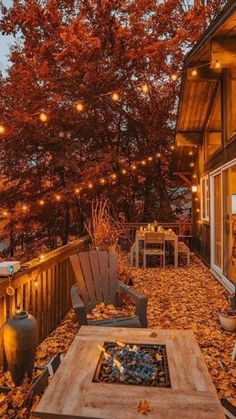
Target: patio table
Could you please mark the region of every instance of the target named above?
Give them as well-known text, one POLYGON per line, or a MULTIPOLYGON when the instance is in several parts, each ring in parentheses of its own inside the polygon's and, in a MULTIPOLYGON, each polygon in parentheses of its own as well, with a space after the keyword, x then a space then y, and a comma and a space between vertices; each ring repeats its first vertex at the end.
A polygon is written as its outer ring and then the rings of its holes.
MULTIPOLYGON (((165 241, 171 243, 173 247, 174 251, 174 267, 177 268, 178 266, 178 236, 172 231, 174 230, 165 230, 161 232, 165 234, 165 241)), ((143 241, 144 243, 145 237, 145 232, 149 232, 147 231, 139 230, 136 232, 135 243, 135 266, 139 268, 139 258, 140 246, 143 241)))
POLYGON ((143 419, 144 415, 137 410, 141 400, 146 400, 150 406, 150 411, 147 415, 148 419, 174 419, 178 418, 185 419, 224 419, 223 411, 210 377, 201 355, 199 347, 191 330, 136 329, 82 326, 69 349, 65 357, 51 381, 36 409, 32 414, 39 418, 61 418, 126 419, 143 419), (98 345, 103 346, 105 342, 116 342, 116 340, 127 342, 131 344, 165 345, 167 355, 170 383, 169 388, 98 382, 93 381, 102 350, 98 345))

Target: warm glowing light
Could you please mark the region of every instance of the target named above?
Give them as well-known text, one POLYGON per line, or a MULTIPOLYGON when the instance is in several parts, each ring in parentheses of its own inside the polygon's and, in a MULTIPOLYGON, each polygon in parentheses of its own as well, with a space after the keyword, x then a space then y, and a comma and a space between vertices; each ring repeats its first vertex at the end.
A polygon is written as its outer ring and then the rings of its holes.
POLYGON ((217 60, 216 59, 215 68, 217 69, 221 68, 221 63, 217 60))
POLYGON ((188 154, 190 155, 188 156, 190 156, 194 155, 193 154, 192 150, 191 152, 190 150, 188 154))
POLYGON ((190 164, 190 167, 194 167, 194 163, 192 161, 190 164))
POLYGON ((197 201, 199 200, 197 196, 194 200, 195 202, 199 202, 197 201))
POLYGON ((122 168, 121 173, 125 175, 126 173, 127 175, 127 170, 125 169, 123 169, 122 168))
POLYGON ((194 173, 192 177, 195 179, 197 177, 196 173, 195 175, 194 173))
POLYGON ((144 167, 146 165, 146 161, 144 160, 142 160, 141 163, 144 167))
POLYGON ((115 92, 114 92, 111 97, 112 97, 112 100, 115 101, 119 101, 119 95, 115 92))
POLYGON ((93 184, 91 182, 88 184, 88 188, 91 189, 93 188, 93 184))
POLYGON ((136 170, 137 168, 138 167, 134 164, 132 164, 131 167, 132 170, 136 170))
POLYGON ((3 215, 5 218, 8 214, 8 212, 7 211, 3 211, 3 215))
POLYGON ((48 116, 44 113, 42 113, 44 112, 40 113, 39 118, 41 122, 46 122, 48 120, 48 116))
POLYGON ((199 213, 200 211, 199 207, 198 209, 197 207, 196 212, 199 213))
POLYGON ((76 188, 75 191, 76 194, 79 194, 81 192, 82 188, 80 187, 81 188, 76 188))
POLYGON ((148 161, 152 161, 153 159, 152 155, 151 157, 150 155, 148 158, 148 161))
POLYGON ((42 255, 39 255, 39 260, 42 261, 45 259, 45 255, 44 254, 40 254, 42 255))
POLYGON ((38 281, 36 278, 33 282, 35 288, 39 287, 38 286, 38 281))
POLYGON ((202 220, 198 220, 198 223, 201 224, 203 223, 202 220))
POLYGON ((175 148, 174 144, 173 146, 172 144, 170 147, 171 150, 174 150, 175 148))
POLYGON ((40 206, 44 206, 45 202, 44 200, 39 200, 39 204, 40 206))
POLYGON ((160 155, 162 154, 158 153, 157 152, 156 157, 160 158, 162 156, 160 155))
POLYGON ((114 172, 112 175, 111 173, 111 177, 113 180, 117 179, 117 176, 114 172))
POLYGON ((3 135, 5 132, 5 127, 2 125, 0 125, 0 135, 3 135))
POLYGON ((194 193, 198 191, 197 185, 193 185, 192 188, 192 192, 194 193))
POLYGON ((198 73, 196 69, 194 69, 191 71, 191 75, 194 77, 196 77, 198 73))
POLYGON ((146 83, 142 85, 141 88, 141 89, 143 93, 148 93, 149 91, 149 87, 146 83))
POLYGON ((84 107, 83 103, 79 102, 77 102, 76 105, 76 109, 78 112, 82 112, 84 109, 84 107))
POLYGON ((27 211, 28 208, 27 205, 23 204, 25 205, 22 205, 22 209, 23 211, 27 211))
POLYGON ((171 80, 174 81, 176 81, 178 78, 177 74, 172 74, 171 76, 171 80))
POLYGON ((106 180, 103 178, 100 179, 100 184, 103 185, 106 183, 106 180))
POLYGON ((61 196, 58 194, 56 195, 55 196, 56 201, 59 201, 57 202, 61 201, 61 196))

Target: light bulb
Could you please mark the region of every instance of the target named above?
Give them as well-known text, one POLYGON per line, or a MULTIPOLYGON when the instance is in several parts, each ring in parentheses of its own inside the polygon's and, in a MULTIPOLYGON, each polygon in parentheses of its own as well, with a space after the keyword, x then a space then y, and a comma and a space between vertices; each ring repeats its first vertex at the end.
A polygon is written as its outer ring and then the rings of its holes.
POLYGON ((2 125, 0 125, 0 135, 3 135, 5 132, 5 127, 2 125))
POLYGON ((216 59, 215 68, 217 69, 221 68, 221 63, 217 60, 216 59))
POLYGON ((171 76, 171 80, 174 81, 176 81, 178 77, 176 74, 172 74, 171 76))
POLYGON ((197 192, 198 188, 197 189, 197 185, 193 185, 192 187, 192 191, 193 193, 197 192))
POLYGON ((3 215, 5 218, 8 214, 8 212, 7 211, 3 211, 3 215))
POLYGON ((146 161, 144 160, 142 160, 141 163, 144 167, 146 165, 146 161))
POLYGON ((106 179, 102 178, 100 180, 100 184, 103 185, 104 185, 106 181, 104 180, 106 179))
POLYGON ((194 77, 196 77, 198 73, 196 69, 194 69, 191 71, 191 75, 194 77))
POLYGON ((152 155, 151 157, 150 155, 148 158, 148 161, 152 161, 153 159, 152 155))
POLYGON ((91 189, 93 188, 93 184, 91 182, 88 184, 88 188, 91 189))
POLYGON ((40 206, 44 206, 45 203, 44 200, 40 200, 39 203, 40 206))
POLYGON ((115 91, 112 95, 112 100, 115 101, 119 101, 119 96, 115 91))
POLYGON ((42 113, 44 112, 40 113, 39 118, 41 122, 46 122, 48 120, 48 116, 44 113, 42 113))
POLYGON ((127 174, 127 170, 126 169, 123 169, 121 170, 122 174, 125 174, 123 175, 127 174))
POLYGON ((82 112, 84 109, 84 107, 83 103, 79 102, 77 102, 76 105, 76 109, 78 112, 82 112))
POLYGON ((157 152, 156 157, 160 158, 162 156, 160 155, 162 154, 158 153, 157 152))
POLYGON ((192 161, 190 164, 190 167, 194 167, 194 163, 192 161))
POLYGON ((141 88, 142 92, 144 93, 148 93, 149 89, 149 87, 146 83, 142 85, 141 88))
POLYGON ((112 175, 111 173, 111 177, 114 181, 117 177, 117 176, 114 172, 112 175))
POLYGON ((58 193, 55 197, 56 201, 59 201, 57 202, 61 201, 61 197, 58 193))
POLYGON ((137 168, 138 167, 134 164, 132 164, 131 167, 132 170, 136 170, 137 168))
POLYGON ((29 208, 24 204, 23 206, 22 204, 22 210, 25 211, 29 208))

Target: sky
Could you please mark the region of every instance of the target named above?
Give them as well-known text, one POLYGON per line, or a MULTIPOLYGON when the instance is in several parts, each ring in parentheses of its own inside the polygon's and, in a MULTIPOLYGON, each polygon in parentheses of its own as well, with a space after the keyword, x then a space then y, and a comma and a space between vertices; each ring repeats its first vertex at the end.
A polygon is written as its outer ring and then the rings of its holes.
MULTIPOLYGON (((7 56, 9 52, 9 48, 12 43, 14 42, 14 38, 11 36, 4 36, 0 34, 0 70, 1 72, 5 72, 8 66, 8 60, 7 56)), ((12 2, 11 0, 4 0, 3 2, 5 6, 10 6, 12 2)))

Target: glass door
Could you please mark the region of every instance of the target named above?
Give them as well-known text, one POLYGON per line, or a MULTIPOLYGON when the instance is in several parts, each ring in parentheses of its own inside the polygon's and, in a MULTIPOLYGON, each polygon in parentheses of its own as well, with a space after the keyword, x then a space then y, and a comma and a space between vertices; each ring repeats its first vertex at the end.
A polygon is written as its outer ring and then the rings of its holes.
POLYGON ((222 177, 221 173, 214 175, 213 178, 213 194, 212 198, 213 204, 213 211, 212 240, 212 263, 214 268, 218 271, 222 272, 222 224, 223 226, 222 219, 222 177))
POLYGON ((224 276, 228 278, 232 282, 236 282, 236 164, 223 172, 224 178, 225 201, 224 222, 224 276))

